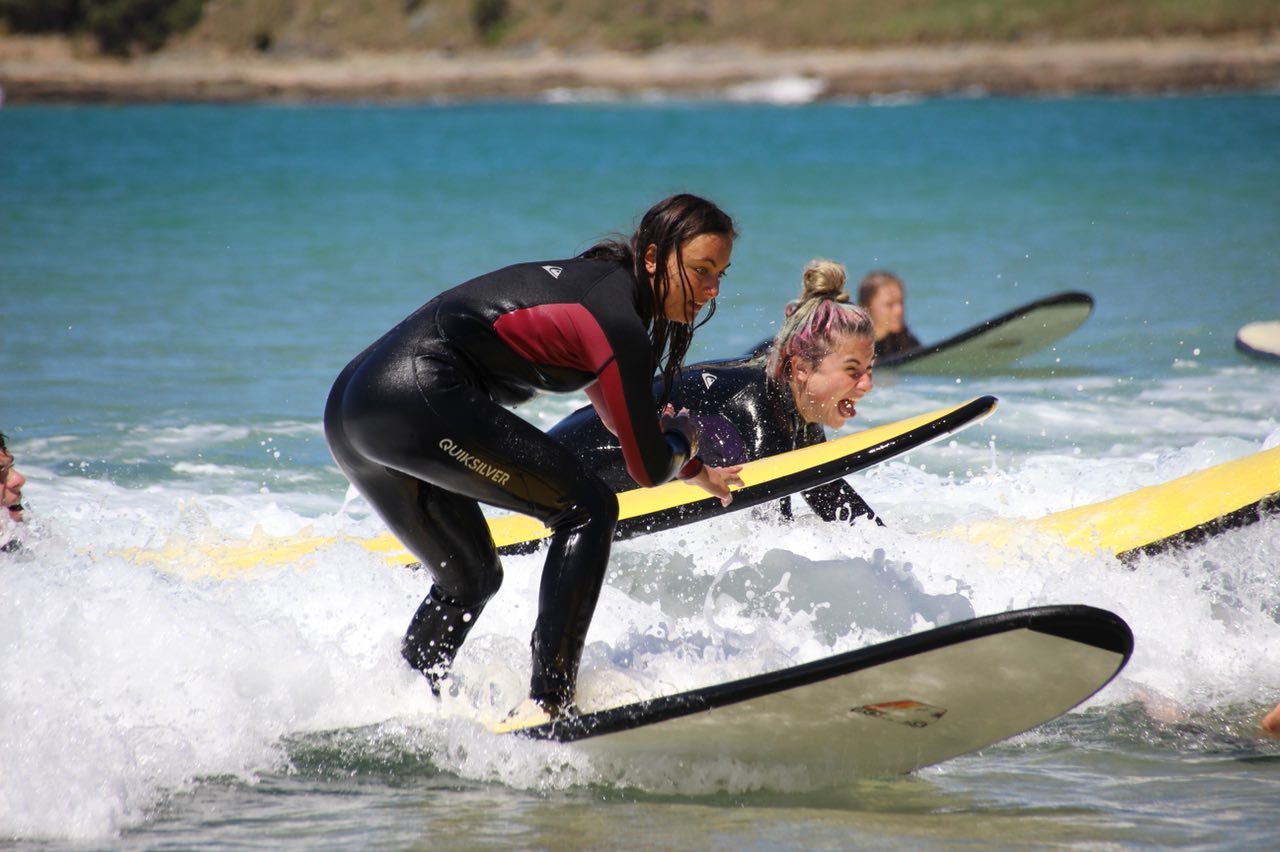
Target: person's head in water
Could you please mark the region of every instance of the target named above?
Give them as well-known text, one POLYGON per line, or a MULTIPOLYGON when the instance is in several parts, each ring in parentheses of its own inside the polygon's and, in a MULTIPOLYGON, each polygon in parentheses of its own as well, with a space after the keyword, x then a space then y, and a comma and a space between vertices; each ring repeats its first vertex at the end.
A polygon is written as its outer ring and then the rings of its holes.
POLYGON ((637 280, 650 284, 651 300, 644 308, 646 320, 649 324, 655 365, 660 365, 664 379, 663 401, 689 347, 696 318, 704 306, 710 306, 699 326, 713 316, 721 279, 728 268, 737 231, 733 219, 711 201, 689 194, 677 194, 659 202, 646 212, 634 233, 628 239, 603 241, 587 251, 584 256, 612 258, 631 268, 637 280))
POLYGON ((856 414, 856 402, 872 389, 871 373, 874 357, 874 331, 872 322, 866 311, 850 302, 844 289, 847 278, 843 265, 828 260, 815 259, 805 266, 801 298, 787 306, 787 318, 770 349, 767 370, 774 379, 789 386, 798 411, 805 421, 839 429, 856 414))
POLYGON ((25 478, 14 466, 14 458, 7 448, 5 435, 0 432, 0 511, 4 512, 9 521, 16 523, 23 522, 22 489, 26 482, 25 478))
POLYGON ((875 340, 882 340, 888 335, 902 332, 906 329, 905 316, 905 285, 899 277, 891 272, 880 270, 869 272, 859 284, 858 303, 867 310, 875 326, 875 340))

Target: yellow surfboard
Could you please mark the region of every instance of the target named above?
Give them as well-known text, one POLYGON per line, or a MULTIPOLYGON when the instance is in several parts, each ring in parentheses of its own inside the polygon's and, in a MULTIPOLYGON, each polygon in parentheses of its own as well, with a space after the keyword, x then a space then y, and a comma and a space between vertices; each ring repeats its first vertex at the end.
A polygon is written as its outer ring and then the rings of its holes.
MULTIPOLYGON (((619 494, 620 518, 614 538, 621 540, 748 508, 827 483, 940 439, 987 418, 997 407, 996 397, 982 396, 960 405, 945 408, 808 447, 743 464, 741 475, 745 486, 734 490, 734 498, 728 508, 698 487, 675 481, 653 488, 640 488, 619 494)), ((257 567, 285 564, 342 541, 354 541, 368 551, 384 555, 390 563, 409 564, 416 560, 390 533, 366 540, 304 534, 290 537, 274 537, 258 531, 246 542, 232 543, 173 541, 156 550, 131 550, 123 555, 135 561, 175 568, 202 575, 227 575, 257 567)), ((551 532, 534 518, 513 514, 491 518, 488 524, 498 551, 506 553, 534 550, 551 532)))
POLYGON ((1106 501, 1054 513, 1032 521, 1005 519, 974 524, 954 532, 965 537, 1002 548, 1046 540, 1088 553, 1105 552, 1124 560, 1182 544, 1193 543, 1222 530, 1245 525, 1270 512, 1280 511, 1280 446, 1183 476, 1163 484, 1146 487, 1106 501))
MULTIPOLYGON (((941 409, 822 443, 746 463, 741 468, 742 487, 734 489, 734 499, 727 508, 700 488, 674 480, 654 488, 641 488, 619 493, 620 520, 614 538, 621 540, 748 508, 826 483, 944 437, 983 420, 996 409, 997 398, 985 395, 958 406, 941 409)), ((530 517, 510 514, 490 521, 490 529, 499 552, 519 552, 551 535, 549 530, 530 517)))

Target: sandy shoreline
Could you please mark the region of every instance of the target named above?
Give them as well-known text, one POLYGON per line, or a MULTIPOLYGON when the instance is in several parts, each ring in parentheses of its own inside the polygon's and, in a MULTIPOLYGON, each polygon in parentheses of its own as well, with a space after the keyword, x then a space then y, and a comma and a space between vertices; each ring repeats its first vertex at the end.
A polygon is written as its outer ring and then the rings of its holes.
POLYGON ((980 44, 845 51, 764 52, 748 47, 721 46, 697 51, 670 49, 644 55, 604 53, 563 53, 447 55, 437 53, 351 54, 336 58, 285 58, 181 49, 127 62, 79 57, 64 41, 38 38, 0 38, 0 85, 6 103, 62 102, 431 100, 520 99, 583 95, 634 97, 650 93, 724 96, 799 101, 912 93, 925 95, 964 92, 1003 94, 1074 93, 1136 93, 1280 89, 1280 35, 1009 45, 980 44))

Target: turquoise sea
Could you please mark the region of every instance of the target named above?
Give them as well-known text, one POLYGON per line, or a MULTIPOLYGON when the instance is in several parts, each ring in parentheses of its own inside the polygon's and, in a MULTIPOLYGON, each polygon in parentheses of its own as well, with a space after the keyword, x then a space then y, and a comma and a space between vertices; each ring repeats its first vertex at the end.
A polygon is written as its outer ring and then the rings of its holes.
MULTIPOLYGON (((1002 552, 933 534, 977 519, 1033 517, 1117 495, 1280 444, 1280 365, 1251 360, 1232 348, 1239 325, 1280 316, 1280 95, 1210 97, 892 100, 783 106, 725 100, 446 105, 25 107, 0 108, 0 422, 27 480, 24 552, 0 557, 0 847, 15 849, 638 848, 1272 848, 1280 828, 1280 742, 1257 736, 1258 718, 1280 700, 1280 517, 1126 567, 1109 558, 1041 549, 1002 552), (319 417, 330 382, 352 355, 441 288, 513 261, 563 257, 631 224, 654 200, 685 189, 713 197, 740 220, 741 235, 715 318, 697 334, 695 356, 735 355, 771 331, 810 257, 833 257, 860 274, 884 266, 907 279, 909 324, 926 342, 1061 289, 1091 292, 1098 307, 1081 330, 1005 375, 879 378, 850 429, 892 421, 990 392, 1001 406, 986 423, 850 479, 889 526, 847 527, 747 513, 619 544, 583 660, 583 691, 640 695, 744 676, 930 628, 947 618, 1056 603, 1085 603, 1118 612, 1134 629, 1137 650, 1123 675, 1077 711, 1027 734, 905 777, 830 779, 722 761, 674 767, 662 757, 603 765, 570 748, 495 739, 481 723, 518 702, 524 688, 540 554, 505 559, 507 581, 457 662, 461 692, 438 704, 397 656, 398 640, 428 581, 346 542, 257 570, 226 572, 202 552, 275 535, 373 536, 382 530, 327 457, 319 417)), ((543 398, 521 412, 547 426, 584 400, 543 398)))

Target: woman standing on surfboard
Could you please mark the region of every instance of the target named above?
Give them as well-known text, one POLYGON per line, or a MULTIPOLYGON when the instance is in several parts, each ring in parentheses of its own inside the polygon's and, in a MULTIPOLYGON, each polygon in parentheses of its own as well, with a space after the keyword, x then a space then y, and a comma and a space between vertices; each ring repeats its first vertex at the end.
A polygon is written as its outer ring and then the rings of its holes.
POLYGON ((858 302, 871 315, 875 328, 875 343, 876 355, 881 357, 920 348, 920 342, 907 327, 905 321, 905 285, 897 275, 887 271, 879 270, 868 273, 859 284, 858 302))
POLYGON ((729 502, 729 485, 742 485, 736 468, 706 467, 697 455, 697 432, 686 413, 663 412, 665 397, 655 406, 650 383, 659 368, 667 386, 680 367, 699 311, 719 293, 736 235, 735 224, 716 204, 692 195, 675 195, 651 207, 630 239, 602 241, 577 258, 517 264, 465 282, 432 299, 355 358, 338 377, 327 402, 324 420, 326 437, 337 464, 399 539, 430 571, 434 584, 410 624, 402 645, 403 658, 426 676, 434 692, 487 601, 500 587, 503 572, 479 504, 530 514, 552 529, 532 639, 533 671, 529 698, 552 719, 570 711, 581 652, 602 584, 618 512, 616 497, 572 452, 507 409, 542 392, 586 391, 603 420, 619 437, 630 475, 641 486, 654 486, 678 476, 729 502))
MULTIPOLYGON (((823 426, 838 430, 856 414, 856 404, 872 387, 874 332, 872 320, 863 309, 848 302, 845 267, 831 260, 814 259, 803 269, 801 298, 787 305, 785 322, 769 347, 756 356, 738 360, 705 362, 684 368, 670 397, 675 404, 688 409, 699 430, 699 452, 708 464, 739 464, 826 441, 823 426)), ((591 407, 583 408, 566 418, 547 432, 572 449, 616 491, 632 488, 617 438, 608 433, 591 407)), ((840 479, 801 493, 818 515, 828 521, 878 517, 846 481, 840 479)), ((791 517, 790 498, 781 500, 784 517, 791 517)))

